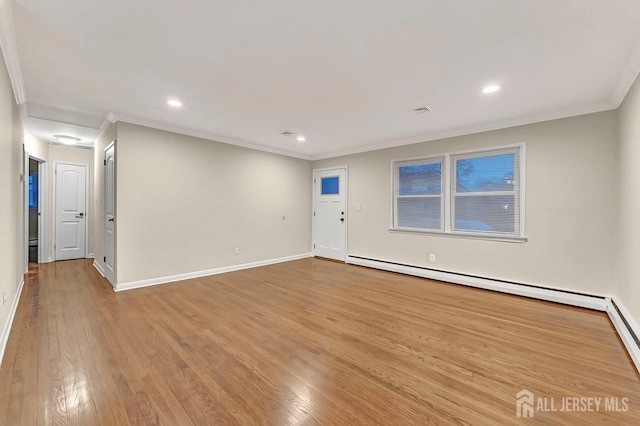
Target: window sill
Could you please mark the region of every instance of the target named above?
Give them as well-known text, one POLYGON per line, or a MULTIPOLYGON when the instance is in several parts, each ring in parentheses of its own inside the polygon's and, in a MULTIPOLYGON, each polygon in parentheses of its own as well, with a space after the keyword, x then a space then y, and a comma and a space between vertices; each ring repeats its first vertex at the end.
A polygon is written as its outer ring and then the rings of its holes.
POLYGON ((411 229, 401 229, 389 228, 388 231, 392 233, 427 235, 441 237, 466 238, 470 239, 494 241, 513 243, 524 243, 528 241, 528 237, 513 236, 493 235, 470 233, 453 232, 447 233, 439 231, 435 231, 411 229))

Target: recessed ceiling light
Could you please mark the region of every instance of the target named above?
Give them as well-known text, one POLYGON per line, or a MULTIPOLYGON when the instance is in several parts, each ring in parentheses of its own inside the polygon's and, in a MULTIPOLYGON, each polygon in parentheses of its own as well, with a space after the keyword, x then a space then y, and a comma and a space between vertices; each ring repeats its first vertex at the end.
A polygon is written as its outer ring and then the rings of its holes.
POLYGON ((179 100, 173 99, 171 99, 167 101, 167 104, 173 107, 181 107, 184 105, 179 100))
POLYGON ((74 145, 81 141, 81 139, 76 137, 64 135, 54 135, 54 138, 59 142, 68 145, 74 145))
POLYGON ((488 94, 494 93, 500 90, 500 86, 498 85, 489 85, 485 87, 484 87, 482 91, 483 93, 488 94))
POLYGON ((297 141, 300 142, 305 142, 306 140, 307 139, 303 136, 301 135, 297 137, 297 141))

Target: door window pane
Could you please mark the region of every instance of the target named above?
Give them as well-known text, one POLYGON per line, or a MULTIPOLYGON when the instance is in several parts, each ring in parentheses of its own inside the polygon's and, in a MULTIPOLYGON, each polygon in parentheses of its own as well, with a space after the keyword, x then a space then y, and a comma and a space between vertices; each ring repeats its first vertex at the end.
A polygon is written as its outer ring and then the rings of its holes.
POLYGON ((321 178, 321 195, 335 195, 339 194, 339 176, 334 176, 336 177, 331 177, 321 178))

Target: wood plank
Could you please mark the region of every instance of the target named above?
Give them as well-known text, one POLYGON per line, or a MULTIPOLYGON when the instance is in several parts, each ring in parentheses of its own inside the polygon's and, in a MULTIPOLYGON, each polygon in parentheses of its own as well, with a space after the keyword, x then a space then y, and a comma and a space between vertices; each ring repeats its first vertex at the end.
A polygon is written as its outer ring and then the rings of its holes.
POLYGON ((640 424, 640 378, 605 313, 603 313, 312 258, 119 293, 115 292, 85 259, 33 266, 26 280, 0 374, 0 425, 8 424, 300 424, 517 424, 514 395, 524 388, 560 402, 563 397, 627 397, 628 412, 536 412, 529 424, 640 424))

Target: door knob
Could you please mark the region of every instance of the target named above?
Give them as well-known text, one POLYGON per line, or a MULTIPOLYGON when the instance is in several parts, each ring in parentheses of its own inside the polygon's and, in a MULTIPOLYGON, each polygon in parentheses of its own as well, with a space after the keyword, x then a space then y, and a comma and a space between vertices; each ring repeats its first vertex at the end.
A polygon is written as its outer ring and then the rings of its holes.
POLYGON ((111 218, 107 220, 110 222, 114 222, 114 218, 111 218))
POLYGON ((76 218, 82 218, 84 217, 84 213, 80 213, 76 215, 76 218))
POLYGON ((340 221, 343 222, 344 222, 345 219, 344 218, 340 218, 340 221))

